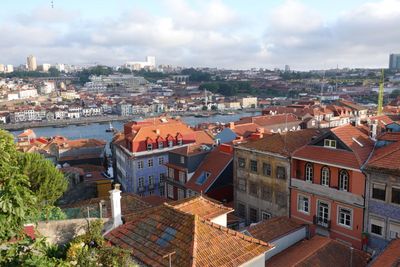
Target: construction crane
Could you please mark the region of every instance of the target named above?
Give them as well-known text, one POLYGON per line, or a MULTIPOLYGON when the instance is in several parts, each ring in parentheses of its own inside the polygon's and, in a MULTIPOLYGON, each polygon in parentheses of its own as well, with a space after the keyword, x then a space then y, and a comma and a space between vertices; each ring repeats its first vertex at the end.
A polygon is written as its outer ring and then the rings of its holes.
POLYGON ((378 104, 377 115, 382 115, 383 106, 384 88, 384 71, 382 68, 381 74, 381 78, 379 86, 378 100, 378 104))

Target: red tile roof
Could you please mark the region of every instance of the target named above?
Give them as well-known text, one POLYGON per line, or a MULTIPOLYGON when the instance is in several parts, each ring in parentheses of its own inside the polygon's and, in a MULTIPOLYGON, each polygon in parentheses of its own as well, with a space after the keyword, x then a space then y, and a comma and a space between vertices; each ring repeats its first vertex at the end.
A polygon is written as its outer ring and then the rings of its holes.
POLYGON ((134 258, 144 264, 150 266, 169 266, 167 254, 172 253, 172 266, 238 266, 251 260, 269 250, 272 247, 266 243, 256 239, 248 237, 240 233, 210 222, 197 216, 179 210, 168 204, 164 204, 138 214, 125 224, 109 232, 105 237, 112 244, 130 250, 134 258))
POLYGON ((368 158, 373 148, 374 144, 372 140, 370 140, 368 136, 357 128, 351 125, 344 125, 329 130, 348 147, 351 151, 340 149, 327 148, 322 146, 310 145, 305 146, 296 151, 293 156, 295 158, 309 160, 356 169, 360 169, 368 158))
POLYGON ((400 266, 400 239, 394 239, 396 240, 392 240, 382 253, 376 257, 370 266, 371 267, 396 267, 400 266))
POLYGON ((286 156, 291 155, 294 151, 307 144, 315 137, 317 137, 326 131, 315 129, 306 129, 301 131, 283 133, 283 134, 276 133, 257 140, 249 141, 250 142, 240 144, 238 147, 242 147, 250 149, 280 154, 286 156))
POLYGON ((194 197, 188 198, 170 203, 173 207, 184 212, 199 216, 205 219, 210 220, 224 214, 231 213, 234 209, 227 207, 216 201, 203 196, 196 196, 194 197))
POLYGON ((400 132, 385 132, 376 138, 379 140, 386 141, 391 141, 396 142, 400 141, 400 132))
POLYGON ((370 159, 367 164, 367 168, 375 169, 379 170, 384 169, 395 171, 400 171, 400 142, 395 142, 384 147, 375 149, 374 153, 370 159))
POLYGON ((266 266, 282 267, 295 266, 313 267, 332 266, 345 266, 362 267, 366 266, 370 256, 366 253, 360 250, 354 249, 353 250, 349 247, 335 240, 329 239, 329 238, 316 235, 311 240, 304 240, 276 255, 266 261, 266 266))
POLYGON ((293 219, 287 217, 281 216, 283 217, 276 217, 260 222, 255 225, 251 226, 246 229, 251 235, 253 237, 261 240, 265 242, 271 242, 276 239, 283 236, 288 234, 304 226, 305 225, 299 223, 293 219))
POLYGON ((223 146, 227 145, 222 145, 217 147, 206 156, 203 160, 190 179, 185 185, 187 189, 190 189, 198 193, 202 192, 206 193, 209 188, 216 180, 222 173, 232 161, 233 157, 233 151, 229 153, 230 152, 225 151, 223 146), (203 177, 208 174, 210 175, 207 177, 203 177), (201 182, 198 180, 205 179, 201 182))

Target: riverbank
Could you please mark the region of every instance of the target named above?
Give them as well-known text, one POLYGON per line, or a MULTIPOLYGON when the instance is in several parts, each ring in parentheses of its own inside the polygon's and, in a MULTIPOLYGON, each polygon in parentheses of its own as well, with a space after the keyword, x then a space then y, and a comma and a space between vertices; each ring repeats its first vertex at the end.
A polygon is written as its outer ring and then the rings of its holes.
MULTIPOLYGON (((91 117, 83 117, 78 119, 56 120, 50 121, 30 122, 11 124, 0 124, 0 128, 5 130, 12 131, 17 131, 26 129, 31 128, 40 128, 47 127, 62 128, 73 125, 88 125, 94 123, 122 122, 127 121, 136 120, 145 118, 163 115, 161 114, 141 114, 130 116, 122 116, 114 115, 91 117)), ((200 117, 206 121, 208 117, 223 116, 229 116, 233 115, 232 112, 236 115, 252 113, 260 112, 260 109, 247 109, 243 110, 228 112, 217 112, 219 111, 211 112, 177 112, 167 113, 168 116, 181 117, 200 117)))

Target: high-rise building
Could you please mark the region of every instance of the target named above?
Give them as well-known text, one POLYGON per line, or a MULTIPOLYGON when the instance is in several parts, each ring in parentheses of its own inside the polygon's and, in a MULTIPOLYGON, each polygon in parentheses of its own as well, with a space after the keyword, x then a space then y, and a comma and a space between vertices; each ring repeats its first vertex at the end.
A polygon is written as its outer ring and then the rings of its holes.
POLYGON ((35 71, 37 70, 37 66, 36 57, 32 55, 29 55, 27 58, 27 65, 28 71, 35 71))
POLYGON ((146 59, 146 61, 134 61, 126 62, 124 66, 132 70, 136 70, 145 69, 154 70, 156 67, 156 60, 154 56, 147 56, 146 59))
POLYGON ((42 71, 47 72, 48 72, 51 66, 51 64, 48 64, 44 63, 43 65, 42 63, 41 69, 42 71))
POLYGON ((4 70, 8 73, 10 73, 14 71, 14 69, 13 65, 9 64, 5 67, 7 68, 4 70))
POLYGON ((5 64, 0 64, 0 73, 4 73, 6 69, 4 65, 5 64))
POLYGON ((389 69, 395 70, 394 69, 400 70, 400 54, 390 54, 389 61, 389 69))

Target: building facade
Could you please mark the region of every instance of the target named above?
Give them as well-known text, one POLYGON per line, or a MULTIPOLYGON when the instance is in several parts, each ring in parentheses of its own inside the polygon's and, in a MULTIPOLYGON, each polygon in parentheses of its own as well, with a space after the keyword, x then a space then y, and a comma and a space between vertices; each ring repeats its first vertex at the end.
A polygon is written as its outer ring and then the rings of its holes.
POLYGON ((400 69, 400 54, 390 54, 389 59, 389 69, 393 70, 397 70, 400 69))
POLYGON ((315 233, 339 240, 361 250, 362 244, 365 186, 366 179, 361 168, 368 158, 373 148, 373 142, 356 127, 348 125, 335 128, 296 151, 293 155, 291 179, 291 217, 301 220, 312 225, 310 229, 313 235, 315 233))

